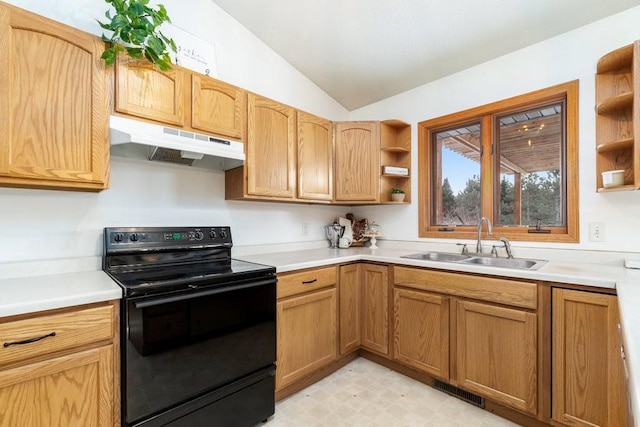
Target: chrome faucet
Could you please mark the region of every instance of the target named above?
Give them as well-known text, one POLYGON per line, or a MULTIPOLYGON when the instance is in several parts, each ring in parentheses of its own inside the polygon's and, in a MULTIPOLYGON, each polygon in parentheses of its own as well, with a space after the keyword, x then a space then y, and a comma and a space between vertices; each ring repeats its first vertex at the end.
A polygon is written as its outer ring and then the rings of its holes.
POLYGON ((481 217, 477 225, 477 238, 476 253, 482 253, 482 246, 481 233, 483 221, 487 226, 487 235, 491 236, 492 234, 492 226, 489 220, 485 217, 481 217))
POLYGON ((499 240, 503 243, 507 254, 507 258, 512 259, 514 258, 512 252, 509 240, 505 237, 501 237, 499 240))

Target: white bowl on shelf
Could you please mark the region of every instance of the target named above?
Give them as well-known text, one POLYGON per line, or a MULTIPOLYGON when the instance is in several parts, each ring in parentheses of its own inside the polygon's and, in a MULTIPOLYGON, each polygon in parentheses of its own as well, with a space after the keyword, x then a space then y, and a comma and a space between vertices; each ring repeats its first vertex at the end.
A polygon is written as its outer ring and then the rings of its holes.
POLYGON ((624 170, 616 170, 610 171, 602 172, 602 176, 603 186, 606 188, 611 187, 620 186, 624 184, 624 170))

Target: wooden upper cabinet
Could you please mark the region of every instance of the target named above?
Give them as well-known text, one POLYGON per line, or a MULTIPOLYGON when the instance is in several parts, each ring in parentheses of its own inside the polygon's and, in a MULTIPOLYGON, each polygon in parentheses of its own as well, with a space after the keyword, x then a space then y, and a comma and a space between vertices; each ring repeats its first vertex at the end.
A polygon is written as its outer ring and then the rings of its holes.
POLYGON ((298 173, 298 188, 297 197, 301 199, 316 200, 332 200, 333 194, 333 129, 331 121, 306 113, 298 111, 297 115, 298 137, 297 141, 298 149, 297 169, 298 173))
POLYGON ((336 131, 335 142, 335 200, 339 202, 375 202, 379 200, 380 160, 380 153, 379 122, 340 122, 335 124, 336 131))
POLYGON ((160 71, 149 61, 132 59, 123 55, 119 55, 116 62, 115 110, 118 112, 180 127, 185 126, 184 96, 185 98, 185 70, 175 65, 172 70, 165 72, 160 71))
POLYGON ((0 118, 0 131, 2 138, 0 145, 0 185, 18 187, 100 190, 108 186, 109 143, 107 137, 107 112, 105 90, 105 69, 100 57, 104 45, 97 37, 26 11, 0 3, 0 118))
POLYGON ((217 80, 198 74, 192 74, 191 79, 192 86, 191 93, 192 128, 241 140, 244 140, 247 109, 246 92, 239 88, 217 80))
POLYGON ((296 152, 295 109, 266 98, 253 94, 248 94, 248 131, 246 161, 247 185, 247 191, 249 195, 279 198, 294 198, 296 190, 296 152))

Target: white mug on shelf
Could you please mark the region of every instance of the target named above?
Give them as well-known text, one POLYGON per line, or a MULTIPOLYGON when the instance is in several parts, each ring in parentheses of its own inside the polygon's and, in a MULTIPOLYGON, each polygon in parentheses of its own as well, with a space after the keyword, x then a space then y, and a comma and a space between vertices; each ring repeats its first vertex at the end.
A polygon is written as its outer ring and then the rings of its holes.
POLYGON ((341 248, 349 248, 352 242, 351 239, 350 239, 346 237, 343 237, 339 239, 339 242, 338 247, 341 248))

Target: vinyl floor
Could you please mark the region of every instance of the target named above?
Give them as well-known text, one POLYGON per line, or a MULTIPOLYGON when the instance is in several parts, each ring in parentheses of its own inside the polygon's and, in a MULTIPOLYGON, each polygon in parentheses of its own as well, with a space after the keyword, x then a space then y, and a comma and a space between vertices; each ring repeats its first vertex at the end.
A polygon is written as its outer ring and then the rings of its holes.
POLYGON ((410 427, 417 426, 460 427, 506 427, 518 425, 455 398, 387 368, 363 358, 358 358, 322 380, 295 394, 276 403, 275 415, 262 426, 271 427, 386 427, 395 426, 410 427))

